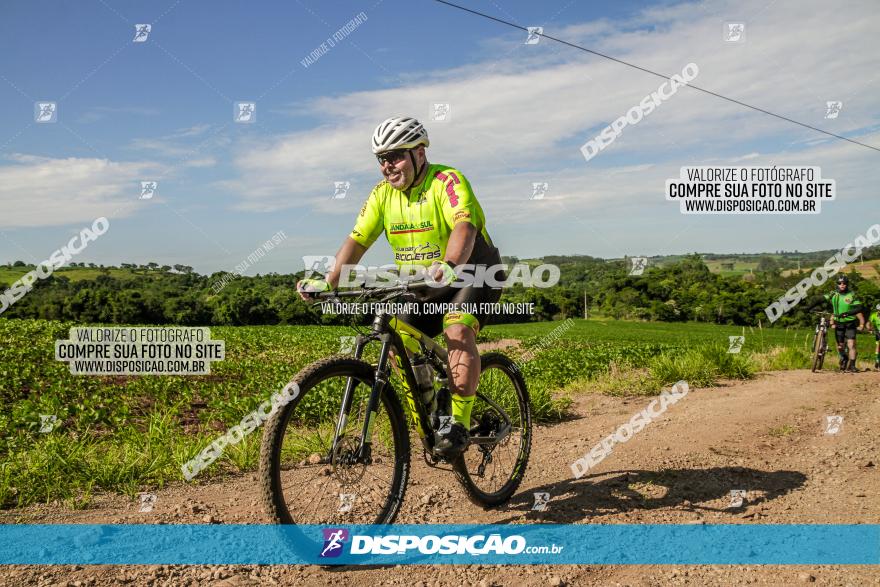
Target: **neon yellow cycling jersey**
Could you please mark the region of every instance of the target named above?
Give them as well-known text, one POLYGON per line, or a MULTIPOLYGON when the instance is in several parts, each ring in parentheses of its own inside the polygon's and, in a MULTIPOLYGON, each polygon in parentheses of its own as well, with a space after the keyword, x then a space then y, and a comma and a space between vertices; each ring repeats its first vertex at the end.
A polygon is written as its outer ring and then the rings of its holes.
POLYGON ((461 222, 470 222, 478 231, 472 254, 467 263, 499 263, 498 254, 486 230, 484 213, 465 177, 456 169, 440 164, 430 164, 422 185, 414 186, 408 193, 395 189, 384 179, 373 189, 362 208, 350 237, 365 247, 370 247, 383 231, 392 247, 396 265, 430 265, 434 262, 443 260, 450 235, 455 225, 461 222))

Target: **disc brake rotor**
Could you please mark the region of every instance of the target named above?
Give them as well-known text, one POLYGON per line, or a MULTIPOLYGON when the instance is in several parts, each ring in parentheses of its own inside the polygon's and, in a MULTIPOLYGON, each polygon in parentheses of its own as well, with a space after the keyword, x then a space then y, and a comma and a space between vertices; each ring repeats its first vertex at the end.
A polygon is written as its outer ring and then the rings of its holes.
POLYGON ((359 482, 365 473, 367 465, 356 462, 356 458, 359 445, 359 441, 354 438, 342 438, 337 446, 334 454, 333 463, 332 476, 338 480, 342 485, 349 485, 359 482))

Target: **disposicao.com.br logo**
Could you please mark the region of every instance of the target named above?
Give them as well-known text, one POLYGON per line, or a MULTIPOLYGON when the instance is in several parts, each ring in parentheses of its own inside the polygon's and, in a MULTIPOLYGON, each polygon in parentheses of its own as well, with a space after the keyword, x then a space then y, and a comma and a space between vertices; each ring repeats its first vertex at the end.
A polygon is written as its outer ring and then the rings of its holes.
POLYGON ((339 557, 343 551, 343 546, 349 537, 349 532, 347 529, 331 528, 322 530, 324 538, 322 550, 319 555, 320 558, 324 558, 339 557))
MULTIPOLYGON (((470 536, 458 534, 434 535, 384 535, 380 536, 360 535, 351 536, 350 555, 402 555, 410 552, 426 555, 507 555, 530 554, 560 554, 565 546, 553 545, 529 546, 522 535, 511 535, 504 537, 500 534, 492 533, 487 536, 483 533, 470 536)), ((320 558, 339 556, 343 551, 343 545, 349 540, 348 530, 333 528, 323 529, 324 541, 320 558)))

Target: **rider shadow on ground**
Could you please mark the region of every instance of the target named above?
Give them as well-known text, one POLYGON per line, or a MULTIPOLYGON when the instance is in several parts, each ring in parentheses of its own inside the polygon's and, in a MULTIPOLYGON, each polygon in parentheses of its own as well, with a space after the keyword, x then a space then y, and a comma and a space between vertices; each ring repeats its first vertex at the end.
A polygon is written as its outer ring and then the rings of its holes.
MULTIPOLYGON (((512 498, 507 507, 518 512, 525 512, 525 520, 552 523, 572 523, 595 516, 637 511, 674 508, 685 511, 742 512, 748 507, 780 497, 803 485, 807 476, 797 471, 763 471, 735 466, 703 469, 683 469, 612 471, 530 488, 529 492, 520 492, 512 498), (532 493, 545 492, 551 494, 547 511, 531 511, 536 499, 532 493), (746 492, 743 507, 731 508, 731 490, 742 490, 746 492), (715 501, 714 505, 701 505, 715 501)), ((521 513, 495 523, 506 523, 523 520, 521 513)))

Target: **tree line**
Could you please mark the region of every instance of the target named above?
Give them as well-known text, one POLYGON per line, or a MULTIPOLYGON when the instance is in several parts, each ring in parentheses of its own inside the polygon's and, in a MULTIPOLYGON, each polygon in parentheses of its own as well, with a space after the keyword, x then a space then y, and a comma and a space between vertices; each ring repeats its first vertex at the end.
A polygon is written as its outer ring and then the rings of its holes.
MULTIPOLYGON (((293 287, 302 274, 271 274, 249 277, 223 271, 203 276, 184 265, 162 266, 152 263, 141 265, 124 263, 125 274, 112 274, 107 266, 95 278, 74 280, 58 272, 46 279, 36 281, 32 290, 1 314, 6 318, 38 318, 77 321, 83 323, 211 325, 341 324, 351 322, 351 316, 325 315, 300 299, 293 287)), ((649 266, 642 275, 631 275, 628 260, 607 260, 586 256, 546 256, 540 262, 558 265, 561 275, 559 283, 549 288, 526 288, 520 285, 504 289, 500 303, 534 303, 534 314, 493 315, 493 323, 559 319, 588 315, 617 319, 639 319, 659 321, 694 321, 733 325, 769 325, 764 309, 809 273, 809 269, 784 277, 778 264, 766 263, 746 279, 741 276, 727 276, 711 272, 700 255, 693 254, 662 265, 649 266)), ((823 295, 833 289, 833 278, 820 287, 811 289, 808 296, 776 322, 778 326, 814 324, 813 309, 827 309, 823 295)), ((872 307, 880 301, 879 286, 850 268, 847 273, 861 300, 872 307)), ((865 250, 865 260, 880 257, 880 246, 865 250)), ((28 268, 26 264, 19 262, 8 266, 28 268)), ((507 264, 519 261, 513 257, 505 257, 507 264)), ((12 283, 0 283, 1 292, 12 283)))

